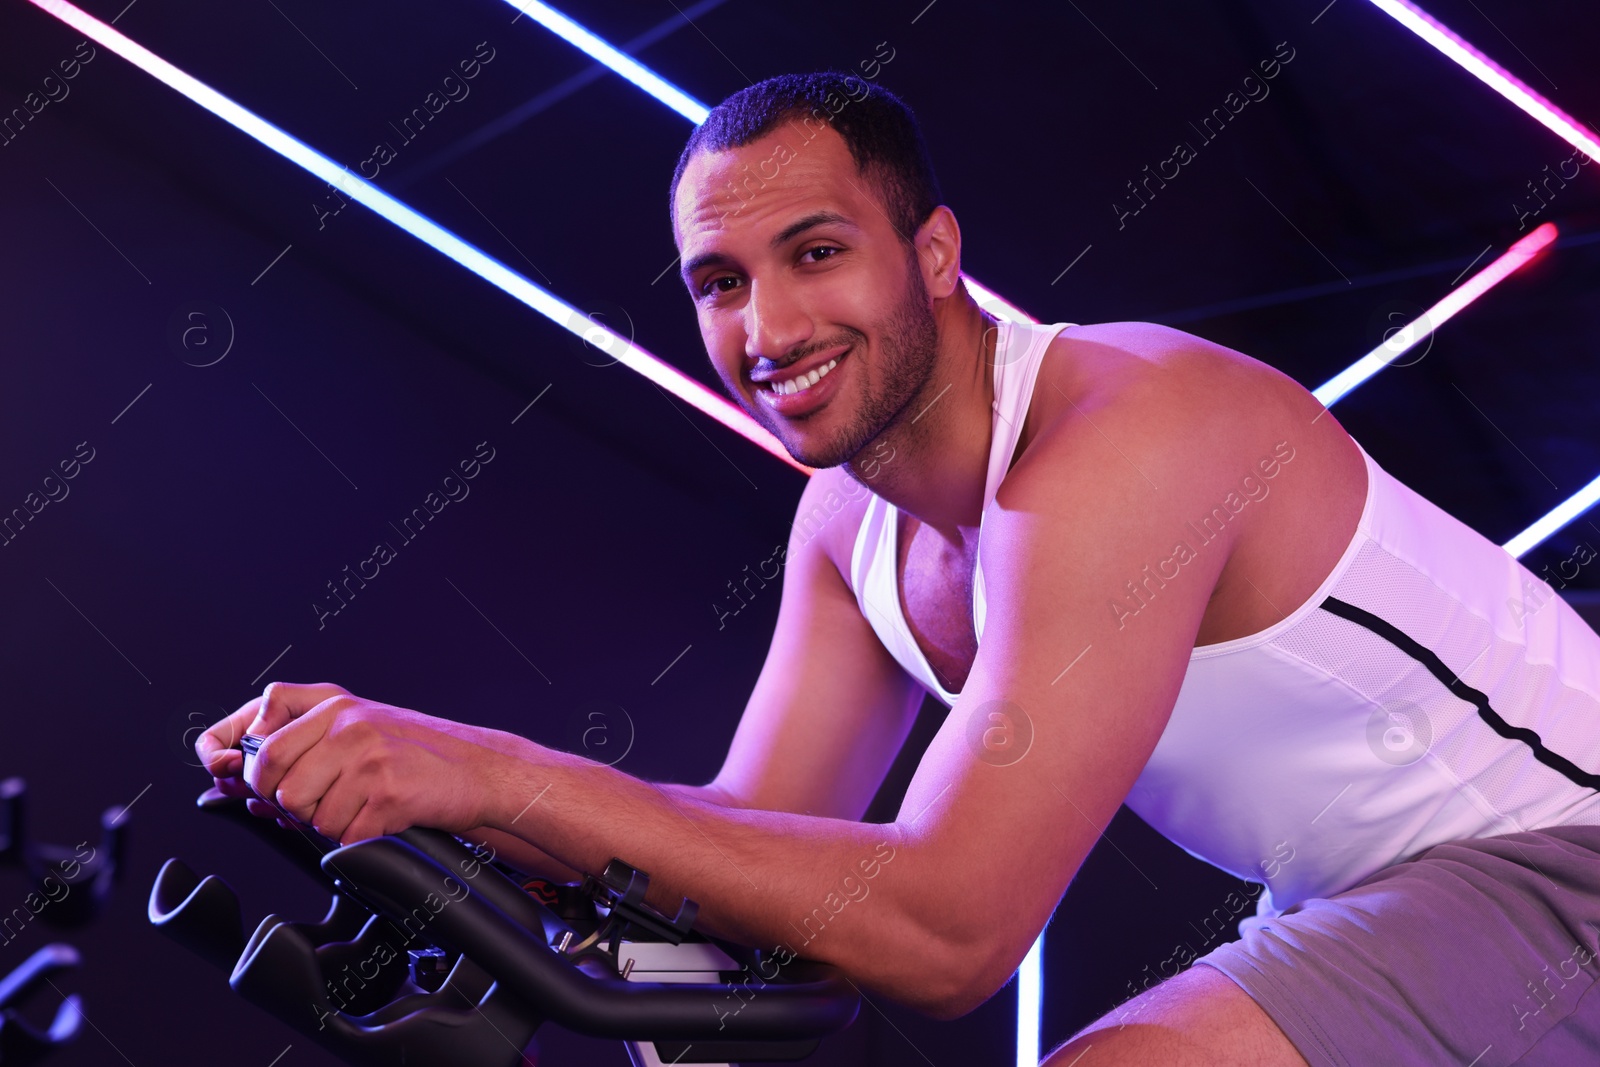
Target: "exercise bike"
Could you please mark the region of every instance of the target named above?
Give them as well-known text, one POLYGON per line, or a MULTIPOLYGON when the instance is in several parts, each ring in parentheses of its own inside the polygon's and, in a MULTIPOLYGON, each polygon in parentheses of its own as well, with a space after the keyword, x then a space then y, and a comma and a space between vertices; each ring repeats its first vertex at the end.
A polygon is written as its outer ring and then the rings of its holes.
POLYGON ((685 898, 671 919, 644 903, 649 876, 617 859, 578 885, 524 878, 488 853, 444 831, 419 827, 341 847, 307 828, 286 830, 246 812, 245 801, 209 789, 198 798, 199 808, 258 835, 294 865, 333 890, 331 905, 320 922, 296 922, 270 914, 246 937, 238 896, 215 874, 202 878, 176 857, 165 862, 152 888, 147 912, 153 925, 229 974, 229 985, 243 997, 356 1067, 455 1067, 533 1067, 539 1062, 535 1031, 546 1022, 589 1036, 622 1039, 635 1067, 669 1064, 733 1064, 799 1060, 815 1051, 823 1037, 847 1028, 859 1011, 860 993, 837 969, 817 962, 768 954, 694 932, 697 905, 685 898))

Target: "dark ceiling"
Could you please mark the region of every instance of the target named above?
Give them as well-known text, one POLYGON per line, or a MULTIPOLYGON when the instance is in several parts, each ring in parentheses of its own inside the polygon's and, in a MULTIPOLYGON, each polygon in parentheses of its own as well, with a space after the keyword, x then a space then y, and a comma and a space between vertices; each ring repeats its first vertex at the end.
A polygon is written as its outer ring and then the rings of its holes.
MULTIPOLYGON (((1481 252, 1503 250, 1531 220, 1558 222, 1564 239, 1554 254, 1450 325, 1418 364, 1391 372, 1342 403, 1337 415, 1384 465, 1489 535, 1503 540, 1600 471, 1600 446, 1590 431, 1596 383, 1585 342, 1594 336, 1600 178, 1587 172, 1540 204, 1529 190, 1573 150, 1364 0, 988 6, 961 3, 755 5, 580 2, 569 13, 707 103, 769 74, 890 59, 877 76, 916 108, 966 240, 965 269, 1041 319, 1080 321, 1143 319, 1178 325, 1263 359, 1312 387, 1376 344, 1399 314, 1431 305, 1481 252), (1195 155, 1136 215, 1128 189, 1184 141, 1195 155), (1232 91, 1254 96, 1220 134, 1198 129, 1232 91), (1243 82, 1273 58, 1285 61, 1271 82, 1243 82)), ((396 148, 377 183, 586 310, 619 308, 644 346, 715 387, 682 288, 675 283, 664 190, 689 123, 501 2, 312 5, 288 0, 227 5, 139 0, 117 22, 131 37, 335 159, 359 170, 382 141, 396 148), (399 122, 478 48, 493 56, 459 99, 407 142, 399 122)), ((571 345, 487 287, 351 210, 323 217, 316 182, 113 56, 86 68, 75 99, 56 109, 260 240, 220 269, 251 277, 285 246, 464 358, 511 368, 566 360, 571 345)), ((1525 4, 1440 0, 1432 11, 1575 116, 1600 118, 1590 47, 1600 11, 1578 0, 1525 4)), ((36 84, 77 36, 20 2, 8 12, 1 79, 14 97, 36 84)), ((641 394, 644 412, 607 396, 596 431, 647 452, 663 406, 641 394)), ((3 159, 10 202, 24 206, 40 196, 26 160, 3 159)), ((150 246, 181 256, 181 234, 139 235, 150 246)), ((125 0, 90 0, 86 9, 109 19, 125 0)), ((750 447, 705 424, 722 446, 747 455, 750 447)))

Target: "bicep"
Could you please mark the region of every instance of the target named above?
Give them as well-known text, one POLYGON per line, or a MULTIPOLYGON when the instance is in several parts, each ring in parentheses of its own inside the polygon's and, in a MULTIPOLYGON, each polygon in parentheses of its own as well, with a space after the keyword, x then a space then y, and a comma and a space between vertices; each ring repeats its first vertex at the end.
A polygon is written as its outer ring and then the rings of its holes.
POLYGON ((954 915, 931 896, 920 904, 950 928, 949 953, 985 976, 975 984, 991 994, 1017 965, 1149 759, 1176 701, 1205 608, 1228 554, 1228 544, 1194 545, 1187 561, 1156 572, 1185 537, 1184 522, 1218 486, 1213 453, 1172 447, 1151 422, 1096 412, 1094 427, 1081 422, 1018 462, 985 519, 982 559, 987 597, 986 627, 968 683, 913 778, 897 823, 934 868, 1004 870, 1007 876, 992 884, 982 917, 954 915), (1129 590, 1144 588, 1143 604, 1129 590))
MULTIPOLYGON (((787 554, 779 615, 767 657, 738 726, 723 767, 712 785, 729 794, 740 806, 856 820, 862 817, 911 729, 924 693, 885 649, 859 609, 855 597, 823 547, 824 533, 796 533, 787 554)), ((801 500, 803 514, 811 496, 823 490, 818 475, 801 500)))

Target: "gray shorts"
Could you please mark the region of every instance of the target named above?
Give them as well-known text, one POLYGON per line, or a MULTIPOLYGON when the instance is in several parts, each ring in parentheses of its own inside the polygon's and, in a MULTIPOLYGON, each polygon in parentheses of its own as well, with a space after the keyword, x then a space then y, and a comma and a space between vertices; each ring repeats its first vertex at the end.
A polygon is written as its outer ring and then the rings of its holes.
POLYGON ((1482 1067, 1600 1065, 1600 826, 1569 826, 1442 844, 1386 869, 1333 898, 1307 900, 1274 919, 1250 918, 1241 923, 1241 937, 1197 960, 1227 974, 1267 1012, 1312 1067, 1416 1064, 1482 1067))

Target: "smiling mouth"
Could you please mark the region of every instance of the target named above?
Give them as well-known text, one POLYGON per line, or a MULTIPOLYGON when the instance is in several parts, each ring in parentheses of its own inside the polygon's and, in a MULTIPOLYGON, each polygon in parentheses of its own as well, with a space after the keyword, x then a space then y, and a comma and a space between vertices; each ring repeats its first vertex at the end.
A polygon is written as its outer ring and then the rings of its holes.
POLYGON ((767 381, 758 383, 759 389, 781 396, 787 396, 803 392, 815 386, 844 359, 847 353, 837 357, 805 374, 788 379, 767 381))

